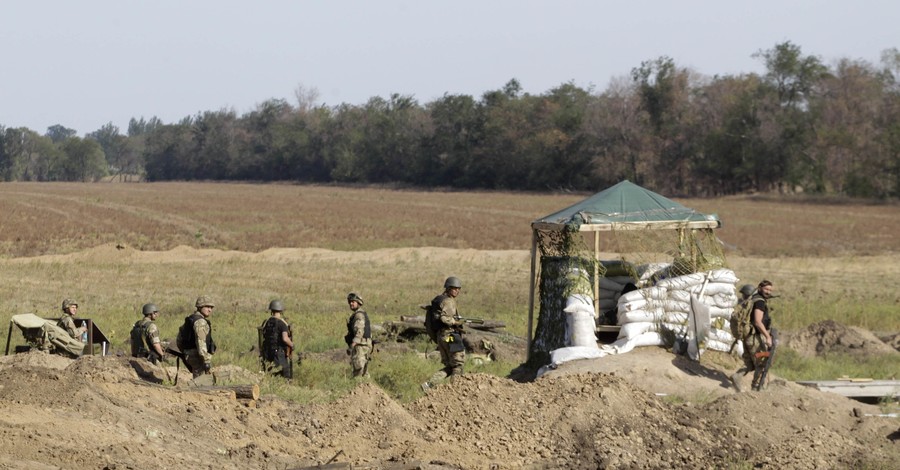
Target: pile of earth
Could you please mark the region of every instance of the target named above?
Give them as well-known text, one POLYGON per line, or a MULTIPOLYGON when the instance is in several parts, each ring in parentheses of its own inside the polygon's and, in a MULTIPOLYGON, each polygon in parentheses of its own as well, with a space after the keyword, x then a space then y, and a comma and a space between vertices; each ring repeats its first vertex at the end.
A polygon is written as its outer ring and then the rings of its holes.
MULTIPOLYGON (((778 380, 766 392, 737 394, 724 391, 715 399, 678 403, 634 385, 627 371, 564 373, 564 367, 529 384, 483 374, 469 374, 433 388, 428 394, 409 404, 398 403, 372 382, 363 382, 334 403, 298 405, 269 395, 252 402, 150 383, 140 378, 131 359, 111 356, 72 360, 37 352, 0 358, 0 468, 306 468, 327 463, 356 468, 687 468, 749 465, 772 468, 900 468, 900 433, 896 419, 876 417, 879 408, 778 380)), ((700 382, 722 388, 711 374, 691 374, 677 379, 680 390, 701 389, 700 382)), ((657 362, 664 353, 657 348, 642 348, 626 355, 635 361, 657 362)))
MULTIPOLYGON (((872 333, 862 328, 847 326, 831 320, 826 320, 810 325, 804 330, 788 335, 784 339, 784 345, 806 357, 824 356, 830 354, 870 355, 883 354, 898 354, 897 345, 893 346, 872 333)), ((886 338, 899 344, 896 333, 892 338, 886 338)))

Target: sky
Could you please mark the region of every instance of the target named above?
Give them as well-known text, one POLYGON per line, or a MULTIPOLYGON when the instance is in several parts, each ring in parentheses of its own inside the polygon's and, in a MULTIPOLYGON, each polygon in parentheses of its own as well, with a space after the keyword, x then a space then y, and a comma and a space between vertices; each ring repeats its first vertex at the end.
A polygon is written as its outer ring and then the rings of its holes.
POLYGON ((0 17, 0 127, 26 127, 42 134, 59 123, 83 136, 111 122, 125 134, 130 118, 157 118, 168 124, 198 113, 228 109, 244 115, 268 99, 283 99, 296 106, 296 90, 316 91, 318 105, 365 104, 370 98, 409 95, 423 105, 447 94, 465 94, 480 99, 484 92, 501 89, 510 79, 518 79, 524 92, 540 95, 568 82, 599 93, 645 61, 670 56, 678 67, 688 67, 706 76, 764 72, 763 63, 752 54, 789 40, 805 54, 818 56, 828 66, 843 58, 879 63, 882 50, 900 47, 900 0, 761 0, 751 1, 695 0, 555 0, 372 0, 368 1, 206 0, 3 0, 0 17))

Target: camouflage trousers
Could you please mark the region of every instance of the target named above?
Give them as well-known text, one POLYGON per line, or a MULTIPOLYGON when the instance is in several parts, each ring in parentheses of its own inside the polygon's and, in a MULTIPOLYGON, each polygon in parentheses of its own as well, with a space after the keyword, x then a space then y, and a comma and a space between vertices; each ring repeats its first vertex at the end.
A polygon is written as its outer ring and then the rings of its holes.
POLYGON ((463 369, 465 362, 465 350, 454 352, 449 351, 451 348, 450 343, 440 340, 447 335, 446 334, 437 336, 439 340, 437 343, 441 357, 441 361, 444 366, 444 370, 447 375, 460 375, 463 373, 463 369))
POLYGON ((211 373, 212 372, 205 367, 205 362, 203 358, 196 349, 190 349, 183 352, 185 356, 184 360, 186 364, 191 370, 194 378, 211 373))
POLYGON ((750 356, 752 360, 754 375, 752 385, 755 389, 765 385, 759 383, 761 374, 765 366, 765 363, 770 359, 767 357, 756 357, 756 353, 769 351, 769 347, 766 345, 765 338, 758 334, 754 334, 750 336, 747 346, 745 350, 750 351, 750 356))
POLYGON ((354 377, 367 376, 368 374, 367 366, 369 361, 371 360, 372 346, 367 344, 363 344, 361 345, 356 345, 350 349, 350 364, 351 364, 354 377))

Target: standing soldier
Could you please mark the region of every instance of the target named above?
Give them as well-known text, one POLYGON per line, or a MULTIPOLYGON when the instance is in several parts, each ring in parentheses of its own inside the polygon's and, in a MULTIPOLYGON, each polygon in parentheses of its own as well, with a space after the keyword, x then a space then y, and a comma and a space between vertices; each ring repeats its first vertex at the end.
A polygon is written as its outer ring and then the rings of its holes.
POLYGON ((347 295, 348 305, 352 312, 347 321, 347 333, 344 339, 348 346, 347 352, 350 356, 353 377, 368 377, 367 365, 371 358, 372 349, 371 330, 371 325, 367 314, 361 307, 363 304, 363 299, 356 293, 352 292, 347 295))
POLYGON ((265 370, 278 374, 288 380, 292 379, 292 363, 291 358, 294 345, 292 341, 290 326, 283 317, 284 307, 282 300, 272 300, 268 307, 271 315, 260 328, 262 337, 261 356, 265 370))
POLYGON ((208 296, 199 296, 196 301, 195 306, 197 310, 192 314, 185 318, 185 322, 179 330, 177 338, 178 347, 184 355, 185 363, 191 371, 194 378, 211 373, 211 359, 216 350, 216 346, 213 340, 211 332, 211 325, 209 318, 214 308, 214 304, 208 296))
POLYGON ((761 352, 771 352, 777 340, 775 331, 771 327, 771 318, 769 314, 768 299, 772 298, 773 288, 772 281, 762 280, 758 285, 756 294, 751 297, 752 308, 750 316, 750 320, 753 327, 750 348, 753 354, 755 368, 752 385, 752 390, 759 391, 765 386, 763 370, 767 371, 771 364, 765 364, 772 360, 771 356, 762 358, 755 354, 761 352))
POLYGON ((86 322, 83 321, 81 326, 77 327, 75 323, 74 318, 77 313, 78 307, 77 301, 68 298, 62 301, 62 310, 63 314, 56 324, 63 329, 73 338, 81 340, 83 335, 87 330, 86 322))
POLYGON ((142 308, 143 318, 135 323, 131 332, 132 357, 142 357, 148 359, 152 364, 157 364, 164 359, 164 352, 160 342, 158 326, 154 323, 160 314, 156 305, 152 303, 146 303, 142 308))
POLYGON ((461 289, 461 282, 459 278, 452 276, 446 279, 444 285, 444 292, 434 298, 426 310, 426 329, 436 342, 439 350, 444 368, 433 375, 429 381, 422 384, 423 390, 427 390, 435 383, 447 377, 462 375, 465 361, 465 349, 462 339, 462 331, 464 322, 460 320, 456 301, 461 289))

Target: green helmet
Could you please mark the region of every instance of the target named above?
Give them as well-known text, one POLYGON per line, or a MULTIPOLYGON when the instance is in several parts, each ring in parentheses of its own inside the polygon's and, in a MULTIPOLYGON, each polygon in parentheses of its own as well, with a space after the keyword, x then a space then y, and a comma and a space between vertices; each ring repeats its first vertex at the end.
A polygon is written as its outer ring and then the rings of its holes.
POLYGON ((195 305, 196 308, 207 307, 214 307, 214 303, 213 303, 211 298, 207 296, 201 296, 197 298, 195 305))
POLYGON ((451 276, 446 279, 444 283, 444 287, 445 289, 452 288, 461 288, 462 286, 460 279, 454 276, 451 276))
POLYGON ((158 313, 158 309, 156 305, 152 303, 148 303, 143 305, 142 310, 143 315, 146 316, 150 315, 154 313, 158 313))
POLYGON ((750 297, 752 294, 754 290, 753 286, 749 284, 744 284, 740 289, 740 293, 746 298, 750 297))
POLYGON ((66 312, 69 307, 73 305, 77 307, 78 306, 78 302, 76 300, 67 298, 67 299, 63 300, 62 303, 62 312, 66 312))
POLYGON ((277 299, 271 301, 268 308, 271 312, 284 312, 285 309, 282 301, 277 299))
POLYGON ((347 302, 356 301, 359 305, 363 305, 363 300, 357 293, 353 292, 352 292, 348 294, 347 298, 347 302))

